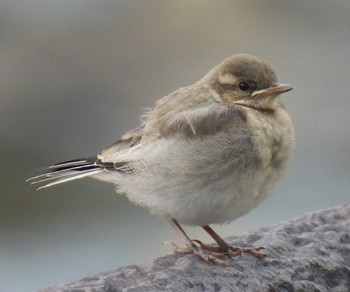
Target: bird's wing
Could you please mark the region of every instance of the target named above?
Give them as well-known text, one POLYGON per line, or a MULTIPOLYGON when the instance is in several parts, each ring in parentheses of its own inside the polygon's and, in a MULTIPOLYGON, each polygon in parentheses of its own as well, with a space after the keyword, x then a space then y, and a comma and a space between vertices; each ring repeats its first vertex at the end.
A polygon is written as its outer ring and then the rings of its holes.
POLYGON ((192 108, 175 113, 173 112, 154 119, 151 112, 148 120, 141 127, 128 132, 119 140, 110 147, 104 150, 97 156, 101 163, 113 163, 120 166, 132 161, 136 161, 142 158, 144 154, 142 150, 145 146, 156 142, 161 139, 197 139, 212 135, 215 135, 221 131, 225 131, 229 129, 232 131, 239 131, 245 128, 245 113, 234 107, 216 103, 213 104, 192 108))
POLYGON ((142 160, 145 154, 143 150, 145 146, 149 147, 161 139, 197 139, 212 135, 215 135, 221 131, 240 131, 245 128, 244 123, 245 118, 244 114, 235 107, 229 106, 215 102, 208 104, 200 104, 188 109, 165 111, 161 116, 154 114, 155 110, 149 113, 146 120, 140 127, 128 132, 119 140, 96 156, 85 159, 74 160, 56 164, 46 169, 39 175, 27 180, 33 184, 41 184, 40 189, 69 181, 91 176, 97 177, 101 174, 107 171, 115 171, 120 173, 129 174, 134 173, 134 164, 142 160))
POLYGON ((141 140, 141 144, 148 144, 154 142, 159 139, 167 139, 171 137, 178 139, 196 139, 214 135, 226 130, 237 132, 246 129, 246 114, 242 109, 232 105, 228 105, 215 102, 216 103, 204 104, 188 109, 183 110, 176 113, 172 112, 156 119, 150 119, 145 126, 143 135, 141 140))
POLYGON ((143 126, 140 127, 133 130, 129 131, 121 137, 121 139, 117 141, 108 148, 102 151, 98 156, 101 161, 106 163, 111 162, 115 163, 116 162, 122 162, 126 160, 129 160, 128 156, 133 152, 139 149, 141 141, 143 134, 143 126))
POLYGON ((160 130, 160 137, 167 137, 179 134, 187 139, 196 139, 200 137, 215 135, 222 131, 225 131, 229 129, 233 130, 241 128, 245 120, 245 113, 234 107, 221 104, 212 104, 207 106, 188 110, 179 113, 171 117, 160 130))

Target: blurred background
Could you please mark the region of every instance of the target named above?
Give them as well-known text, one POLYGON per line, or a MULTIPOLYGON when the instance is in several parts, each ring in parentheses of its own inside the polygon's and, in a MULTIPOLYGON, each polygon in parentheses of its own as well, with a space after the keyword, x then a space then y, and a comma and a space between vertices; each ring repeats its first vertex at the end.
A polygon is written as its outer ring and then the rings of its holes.
MULTIPOLYGON (((138 125, 142 109, 153 106, 154 101, 178 88, 195 82, 220 61, 232 54, 243 52, 256 55, 265 60, 274 68, 281 82, 294 84, 295 90, 281 97, 295 123, 297 139, 295 158, 285 177, 273 193, 260 207, 230 225, 215 227, 222 236, 236 235, 298 216, 308 211, 330 207, 350 200, 350 92, 349 87, 350 65, 350 4, 349 0, 237 1, 184 0, 170 1, 155 0, 145 1, 0 1, 0 169, 1 173, 0 210, 0 291, 30 291, 131 264, 141 264, 153 258, 172 253, 171 247, 161 245, 165 239, 181 244, 175 233, 164 220, 151 216, 146 210, 132 205, 123 197, 114 192, 113 186, 88 179, 74 182, 37 192, 24 181, 39 169, 56 162, 92 155, 113 143, 126 131, 138 125)), ((212 242, 199 228, 186 228, 192 237, 212 242)))

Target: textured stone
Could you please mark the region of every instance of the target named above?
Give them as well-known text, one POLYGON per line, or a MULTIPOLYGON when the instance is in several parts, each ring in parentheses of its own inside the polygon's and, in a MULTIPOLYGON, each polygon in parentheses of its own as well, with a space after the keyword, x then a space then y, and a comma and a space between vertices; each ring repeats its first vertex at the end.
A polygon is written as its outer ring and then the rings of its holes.
POLYGON ((134 265, 120 268, 116 270, 84 278, 77 282, 60 285, 40 290, 44 292, 59 291, 68 291, 72 292, 85 291, 93 292, 98 291, 240 291, 350 291, 350 203, 336 207, 307 214, 296 219, 269 227, 263 228, 256 232, 237 237, 231 237, 226 240, 231 243, 238 246, 265 246, 268 257, 262 260, 249 255, 244 255, 230 260, 230 265, 226 267, 219 266, 200 260, 196 255, 172 255, 152 260, 143 265, 134 265))

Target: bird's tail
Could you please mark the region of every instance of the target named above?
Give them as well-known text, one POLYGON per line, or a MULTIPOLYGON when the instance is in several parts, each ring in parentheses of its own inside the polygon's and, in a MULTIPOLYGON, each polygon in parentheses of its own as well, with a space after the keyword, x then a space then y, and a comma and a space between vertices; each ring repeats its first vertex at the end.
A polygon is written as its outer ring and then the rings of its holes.
POLYGON ((26 180, 28 182, 33 185, 39 185, 38 190, 49 187, 66 182, 94 175, 102 172, 105 170, 100 165, 96 164, 96 157, 92 158, 86 159, 78 159, 55 164, 43 170, 41 174, 30 178, 26 180))

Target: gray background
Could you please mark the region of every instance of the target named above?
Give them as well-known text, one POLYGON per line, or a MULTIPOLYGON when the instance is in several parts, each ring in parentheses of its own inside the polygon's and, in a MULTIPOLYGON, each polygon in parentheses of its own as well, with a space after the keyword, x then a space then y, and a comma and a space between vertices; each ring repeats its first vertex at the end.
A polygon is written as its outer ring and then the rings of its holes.
MULTIPOLYGON (((303 1, 167 1, 0 1, 0 168, 1 172, 0 219, 0 291, 30 291, 53 284, 75 280, 87 275, 129 264, 142 263, 149 259, 171 253, 171 248, 161 244, 165 239, 180 243, 172 229, 161 219, 153 217, 146 210, 132 205, 124 198, 114 193, 113 186, 88 179, 37 192, 24 182, 35 170, 55 162, 94 154, 112 143, 126 131, 136 126, 143 108, 152 106, 154 101, 179 87, 193 83, 203 76, 208 70, 229 55, 241 52, 257 55, 267 61, 276 71, 280 81, 295 85, 295 90, 282 97, 294 121, 297 137, 297 146, 295 158, 284 179, 269 198, 256 210, 229 225, 216 227, 217 231, 224 236, 239 234, 300 215, 307 211, 322 208, 349 201, 350 179, 350 128, 349 124, 350 108, 349 80, 350 72, 350 4, 348 0, 330 1, 323 0, 303 1)), ((198 228, 186 228, 192 237, 209 240, 198 228)))

